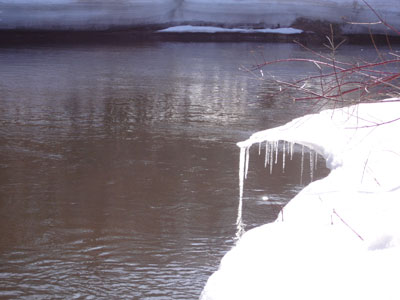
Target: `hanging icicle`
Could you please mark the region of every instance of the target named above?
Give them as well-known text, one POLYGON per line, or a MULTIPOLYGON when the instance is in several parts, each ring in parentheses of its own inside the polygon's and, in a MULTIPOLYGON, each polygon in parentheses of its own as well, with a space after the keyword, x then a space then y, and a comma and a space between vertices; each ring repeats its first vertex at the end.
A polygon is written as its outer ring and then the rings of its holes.
POLYGON ((266 141, 265 146, 265 156, 264 167, 266 168, 268 166, 269 158, 269 145, 268 141, 266 141))
POLYGON ((286 148, 286 141, 283 141, 282 156, 282 173, 285 173, 285 164, 286 148))
POLYGON ((314 158, 315 156, 312 149, 311 148, 309 153, 310 157, 310 178, 311 182, 313 181, 314 171, 314 158))
POLYGON ((304 145, 302 145, 301 160, 301 168, 300 183, 301 184, 303 183, 303 179, 304 165, 304 147, 305 149, 304 145))
POLYGON ((240 150, 239 169, 239 189, 240 195, 239 193, 240 199, 241 199, 243 195, 244 179, 245 177, 244 172, 245 174, 245 169, 246 153, 247 149, 245 147, 241 147, 240 150))
POLYGON ((247 179, 248 170, 249 166, 249 151, 250 147, 248 147, 246 148, 245 161, 245 174, 244 178, 247 179))
POLYGON ((292 142, 291 141, 290 148, 290 160, 292 160, 293 159, 294 145, 296 143, 292 142))
POLYGON ((246 163, 248 162, 248 158, 246 157, 249 154, 248 149, 250 147, 241 147, 240 149, 239 170, 239 202, 238 207, 236 224, 237 228, 236 235, 236 239, 239 239, 242 234, 243 234, 244 228, 243 222, 242 220, 243 198, 244 182, 246 170, 246 163))
POLYGON ((270 143, 270 157, 269 161, 270 167, 270 174, 272 174, 273 166, 274 149, 274 147, 273 143, 270 143))
POLYGON ((317 170, 318 156, 318 154, 315 150, 315 154, 314 167, 315 169, 313 170, 317 170))

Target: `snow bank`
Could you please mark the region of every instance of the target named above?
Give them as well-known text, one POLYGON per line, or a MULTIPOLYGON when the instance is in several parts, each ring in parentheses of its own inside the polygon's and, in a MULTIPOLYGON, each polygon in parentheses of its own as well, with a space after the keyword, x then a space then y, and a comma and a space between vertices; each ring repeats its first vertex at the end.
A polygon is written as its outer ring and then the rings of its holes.
MULTIPOLYGON (((306 0, 302 1, 290 0, 160 0, 126 0, 122 1, 94 0, 0 0, 0 29, 27 28, 76 29, 102 29, 117 26, 130 26, 176 24, 209 24, 227 25, 224 27, 233 27, 241 24, 266 28, 289 27, 299 18, 304 18, 312 20, 320 20, 342 24, 344 32, 368 33, 368 25, 350 25, 343 22, 343 17, 353 22, 369 22, 378 21, 375 15, 359 0, 306 0)), ((383 18, 395 27, 400 28, 400 2, 396 0, 387 0, 383 2, 379 0, 369 0, 370 4, 381 14, 383 18)), ((386 33, 386 29, 383 25, 371 26, 374 32, 386 33)))
POLYGON ((231 251, 222 259, 219 270, 210 277, 201 296, 201 300, 275 299, 400 299, 398 280, 400 276, 400 181, 397 173, 400 168, 400 141, 397 135, 400 129, 400 107, 400 103, 392 99, 381 103, 361 104, 341 109, 329 110, 299 118, 283 126, 259 132, 239 144, 242 153, 240 178, 244 180, 248 162, 248 148, 255 143, 265 143, 269 145, 279 140, 301 144, 313 149, 324 156, 331 171, 327 177, 309 184, 284 208, 274 223, 264 225, 246 232, 231 251))
POLYGON ((245 33, 243 34, 252 33, 265 33, 288 34, 299 34, 304 31, 297 29, 293 28, 289 28, 255 29, 231 28, 226 28, 211 26, 201 26, 183 25, 181 26, 176 26, 165 28, 167 29, 158 30, 158 32, 173 33, 183 33, 187 32, 192 33, 245 33))

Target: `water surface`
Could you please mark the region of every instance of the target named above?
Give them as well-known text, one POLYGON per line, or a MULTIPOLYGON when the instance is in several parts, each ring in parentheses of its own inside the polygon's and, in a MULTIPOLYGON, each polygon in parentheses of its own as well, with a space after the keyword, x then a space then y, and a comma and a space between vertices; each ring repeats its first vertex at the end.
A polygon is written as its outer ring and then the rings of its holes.
MULTIPOLYGON (((234 244, 236 214, 238 198, 238 162, 239 150, 235 144, 255 131, 283 124, 295 117, 309 113, 313 107, 306 103, 294 104, 291 99, 275 95, 279 87, 269 81, 263 81, 239 68, 261 61, 263 55, 268 59, 309 55, 294 44, 220 43, 142 43, 128 46, 25 46, 0 49, 0 299, 197 299, 208 277, 217 269, 220 259, 234 244)), ((298 160, 287 164, 285 174, 277 167, 272 177, 257 161, 257 155, 253 155, 249 177, 245 190, 244 220, 248 229, 275 219, 280 207, 300 190, 298 160), (275 203, 264 201, 265 196, 273 199, 275 203)), ((310 70, 300 66, 279 66, 271 71, 280 74, 301 74, 310 70)))

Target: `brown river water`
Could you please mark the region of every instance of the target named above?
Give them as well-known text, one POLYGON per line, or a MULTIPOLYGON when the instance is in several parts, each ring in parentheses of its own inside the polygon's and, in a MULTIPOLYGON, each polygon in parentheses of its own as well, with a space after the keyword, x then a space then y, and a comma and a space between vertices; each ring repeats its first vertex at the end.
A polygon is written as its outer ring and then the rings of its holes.
MULTIPOLYGON (((121 46, 99 45, 77 46, 60 45, 0 47, 0 299, 197 299, 208 278, 218 267, 220 259, 234 244, 238 188, 239 149, 236 143, 249 137, 253 132, 283 124, 295 117, 309 113, 313 107, 307 103, 293 103, 291 99, 276 95, 279 87, 267 80, 260 80, 239 68, 262 61, 262 55, 269 59, 309 55, 294 44, 148 42, 121 46)), ((254 154, 245 188, 243 219, 248 229, 274 220, 280 208, 304 187, 299 184, 299 160, 296 154, 293 162, 287 162, 285 174, 278 167, 270 176, 254 154), (264 201, 265 196, 275 201, 264 201)), ((276 74, 301 74, 308 71, 303 65, 273 67, 270 71, 276 74)), ((326 172, 321 161, 321 169, 314 177, 323 176, 326 172)))

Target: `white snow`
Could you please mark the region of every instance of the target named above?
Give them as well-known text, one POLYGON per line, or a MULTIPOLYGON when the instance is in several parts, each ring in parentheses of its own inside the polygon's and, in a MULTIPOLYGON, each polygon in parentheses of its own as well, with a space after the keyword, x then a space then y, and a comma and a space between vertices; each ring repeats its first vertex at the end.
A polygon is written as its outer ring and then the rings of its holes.
MULTIPOLYGON (((382 25, 350 25, 347 21, 364 23, 377 21, 376 16, 359 0, 246 0, 125 0, 121 1, 97 0, 0 0, 0 8, 2 12, 0 20, 0 29, 21 28, 54 28, 58 29, 83 28, 87 29, 106 28, 114 26, 131 26, 155 24, 189 24, 193 25, 200 24, 216 24, 231 28, 241 24, 252 27, 275 28, 279 27, 286 28, 291 27, 294 21, 299 18, 305 18, 313 20, 322 20, 341 24, 344 32, 356 33, 360 32, 367 33, 369 26, 373 32, 386 33, 386 28, 382 25)), ((385 20, 395 27, 400 28, 400 0, 369 0, 369 2, 385 20)))
MULTIPOLYGON (((247 140, 238 144, 241 148, 240 180, 244 180, 249 146, 266 141, 270 143, 282 140, 303 145, 316 151, 324 157, 331 172, 326 178, 311 183, 286 205, 275 222, 248 231, 240 239, 235 247, 223 257, 218 271, 209 278, 200 300, 271 299, 339 299, 343 300, 364 299, 400 299, 398 284, 400 276, 400 181, 398 174, 400 167, 400 140, 398 136, 400 127, 400 108, 400 99, 392 99, 379 103, 361 104, 341 109, 329 110, 296 119, 283 126, 255 133, 247 140)), ((245 192, 245 183, 241 181, 241 193, 245 192)))
POLYGON ((182 33, 186 32, 193 33, 248 33, 267 33, 288 34, 299 34, 303 32, 302 30, 293 28, 276 28, 254 29, 232 28, 225 28, 213 26, 201 26, 183 25, 181 26, 175 26, 160 30, 157 32, 176 33, 182 33))

